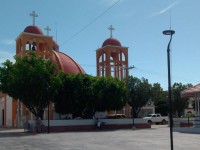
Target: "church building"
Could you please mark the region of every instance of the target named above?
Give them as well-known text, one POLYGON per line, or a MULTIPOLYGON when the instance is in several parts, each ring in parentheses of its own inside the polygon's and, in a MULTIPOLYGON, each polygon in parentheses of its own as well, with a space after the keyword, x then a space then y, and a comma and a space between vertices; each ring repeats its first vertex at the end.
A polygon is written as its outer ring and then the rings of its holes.
MULTIPOLYGON (((46 36, 42 31, 41 28, 35 25, 35 18, 39 16, 37 15, 34 10, 30 15, 33 19, 33 24, 29 26, 26 27, 19 35, 16 39, 16 56, 21 57, 26 56, 28 51, 32 51, 35 52, 36 56, 41 57, 45 59, 50 59, 57 65, 58 69, 66 73, 71 73, 76 74, 80 73, 85 74, 85 72, 83 68, 73 59, 71 57, 64 53, 59 50, 59 46, 53 38, 52 36, 49 36, 49 32, 51 29, 47 26, 45 29, 47 32, 46 36)), ((13 127, 22 125, 24 120, 31 119, 33 118, 32 114, 30 114, 26 107, 17 100, 14 100, 13 98, 6 94, 2 93, 0 93, 0 126, 8 126, 13 127)), ((53 117, 53 113, 50 114, 50 119, 54 118, 53 117)), ((50 108, 52 111, 53 107, 52 104, 50 104, 50 108)), ((45 112, 46 117, 47 116, 47 112, 45 112)), ((45 115, 44 118, 46 118, 45 115)))
MULTIPOLYGON (((35 18, 39 16, 34 11, 29 14, 33 20, 33 24, 26 27, 19 35, 16 39, 16 56, 21 57, 26 56, 28 51, 32 51, 35 52, 36 56, 46 59, 50 59, 57 65, 58 69, 66 73, 78 74, 79 73, 85 74, 86 73, 82 67, 74 60, 69 56, 59 50, 59 46, 52 36, 48 35, 51 30, 48 26, 45 28, 46 32, 46 36, 41 29, 41 28, 35 25, 35 18)), ((108 28, 110 31, 110 37, 103 42, 102 47, 96 50, 96 68, 97 76, 111 76, 120 80, 127 79, 129 74, 128 57, 128 48, 121 45, 120 41, 115 38, 113 38, 112 33, 114 29, 112 25, 108 28)), ((22 126, 25 120, 30 120, 34 118, 33 116, 27 109, 19 100, 15 100, 7 94, 0 93, 0 126, 8 126, 13 127, 18 126, 22 126)), ((118 113, 123 114, 127 116, 131 116, 131 107, 127 104, 121 111, 115 112, 118 113)), ((50 111, 50 119, 55 118, 55 113, 52 111, 50 111)), ((47 119, 47 109, 44 114, 44 119, 47 119)), ((53 104, 51 103, 49 107, 50 110, 53 110, 53 104)))

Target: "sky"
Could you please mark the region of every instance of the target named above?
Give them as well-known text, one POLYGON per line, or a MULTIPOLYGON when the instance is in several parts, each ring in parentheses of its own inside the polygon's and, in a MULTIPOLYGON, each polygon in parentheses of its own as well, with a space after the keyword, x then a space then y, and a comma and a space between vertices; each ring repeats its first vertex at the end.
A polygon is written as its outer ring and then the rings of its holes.
POLYGON ((108 28, 111 24, 115 29, 113 32, 113 37, 119 40, 124 47, 128 47, 129 58, 129 66, 135 65, 134 69, 129 70, 129 74, 135 77, 148 79, 149 83, 160 83, 163 89, 167 90, 168 86, 167 67, 167 47, 170 37, 161 33, 165 30, 171 29, 175 31, 171 44, 170 54, 171 64, 171 76, 172 84, 176 82, 184 84, 190 83, 194 85, 200 83, 200 0, 109 0, 16 0, 1 0, 0 5, 0 63, 4 63, 7 58, 12 61, 15 54, 15 40, 18 36, 27 26, 32 25, 32 17, 28 15, 34 10, 38 15, 35 21, 36 26, 40 27, 46 35, 45 27, 49 26, 52 30, 48 33, 56 40, 60 47, 60 51, 65 53, 71 57, 81 65, 88 75, 96 76, 96 50, 101 47, 104 41, 111 36, 108 28))

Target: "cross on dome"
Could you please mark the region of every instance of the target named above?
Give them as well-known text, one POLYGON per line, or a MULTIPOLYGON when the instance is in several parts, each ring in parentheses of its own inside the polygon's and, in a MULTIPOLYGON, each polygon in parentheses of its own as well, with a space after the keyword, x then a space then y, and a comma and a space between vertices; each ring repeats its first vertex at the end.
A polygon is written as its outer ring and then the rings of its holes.
POLYGON ((43 29, 47 31, 47 35, 49 35, 49 31, 51 31, 51 29, 49 27, 48 25, 46 28, 43 29))
POLYGON ((28 14, 33 17, 33 25, 35 25, 35 17, 38 17, 38 14, 35 13, 35 11, 32 11, 32 13, 28 14))
POLYGON ((112 31, 115 30, 111 24, 110 27, 107 28, 110 30, 110 36, 112 39, 112 31))

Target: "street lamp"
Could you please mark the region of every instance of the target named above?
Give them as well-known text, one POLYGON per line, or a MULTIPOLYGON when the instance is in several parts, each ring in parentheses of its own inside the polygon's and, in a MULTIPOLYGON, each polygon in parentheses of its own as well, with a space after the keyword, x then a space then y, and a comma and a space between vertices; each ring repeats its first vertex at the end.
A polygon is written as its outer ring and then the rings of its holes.
POLYGON ((47 109, 48 113, 48 133, 50 133, 50 123, 49 119, 50 121, 49 108, 49 100, 48 103, 48 107, 47 105, 48 109, 47 107, 48 111, 47 109))
POLYGON ((128 69, 134 69, 136 67, 133 65, 127 68, 128 69))
POLYGON ((170 128, 170 136, 171 150, 173 150, 173 134, 172 129, 173 125, 172 106, 172 101, 171 86, 171 80, 170 65, 170 46, 173 34, 175 34, 175 31, 173 30, 166 30, 162 32, 164 33, 162 34, 166 35, 170 35, 170 40, 167 47, 167 56, 168 72, 168 89, 169 105, 169 112, 170 128))

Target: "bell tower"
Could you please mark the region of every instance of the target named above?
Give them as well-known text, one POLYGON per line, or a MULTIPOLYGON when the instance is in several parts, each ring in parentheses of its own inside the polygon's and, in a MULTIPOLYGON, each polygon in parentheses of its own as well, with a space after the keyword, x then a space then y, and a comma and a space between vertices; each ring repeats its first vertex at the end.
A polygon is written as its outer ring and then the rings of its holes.
MULTIPOLYGON (((22 57, 27 56, 30 51, 34 52, 36 56, 45 59, 52 59, 52 58, 55 54, 55 53, 59 51, 59 47, 57 43, 54 40, 52 36, 49 36, 49 31, 51 31, 51 30, 48 26, 45 28, 43 29, 47 31, 47 35, 43 34, 42 30, 37 26, 35 24, 35 17, 38 17, 34 10, 33 12, 29 14, 32 18, 33 16, 33 24, 29 26, 26 27, 23 32, 22 31, 16 39, 16 56, 18 57, 22 57)), ((19 121, 21 116, 26 116, 26 119, 32 119, 33 115, 27 111, 27 108, 19 101, 13 101, 13 107, 12 105, 13 110, 19 109, 18 110, 22 109, 16 114, 14 114, 12 119, 13 125, 16 119, 18 122, 18 126, 20 126, 20 125, 19 121)), ((51 111, 52 107, 52 103, 49 104, 49 108, 51 111)), ((47 110, 45 110, 44 115, 44 119, 46 115, 47 117, 47 110)), ((50 118, 54 117, 53 116, 53 110, 51 114, 50 112, 50 118)))
POLYGON ((110 31, 110 38, 107 39, 103 42, 102 47, 96 50, 96 64, 97 68, 96 73, 97 71, 97 76, 111 76, 115 78, 122 79, 124 79, 128 77, 128 47, 122 47, 120 41, 112 37, 112 32, 114 29, 112 25, 108 28, 110 31))
POLYGON ((45 59, 49 59, 52 55, 52 50, 54 50, 58 51, 59 47, 55 41, 54 42, 53 37, 48 35, 50 30, 51 29, 47 26, 48 27, 44 29, 47 30, 47 35, 44 35, 42 31, 39 27, 35 25, 35 18, 39 16, 37 15, 34 10, 33 12, 29 14, 32 18, 33 16, 33 24, 29 26, 27 26, 21 34, 17 37, 16 42, 16 55, 19 57, 26 56, 28 51, 32 51, 35 52, 38 57, 41 57, 45 59))

